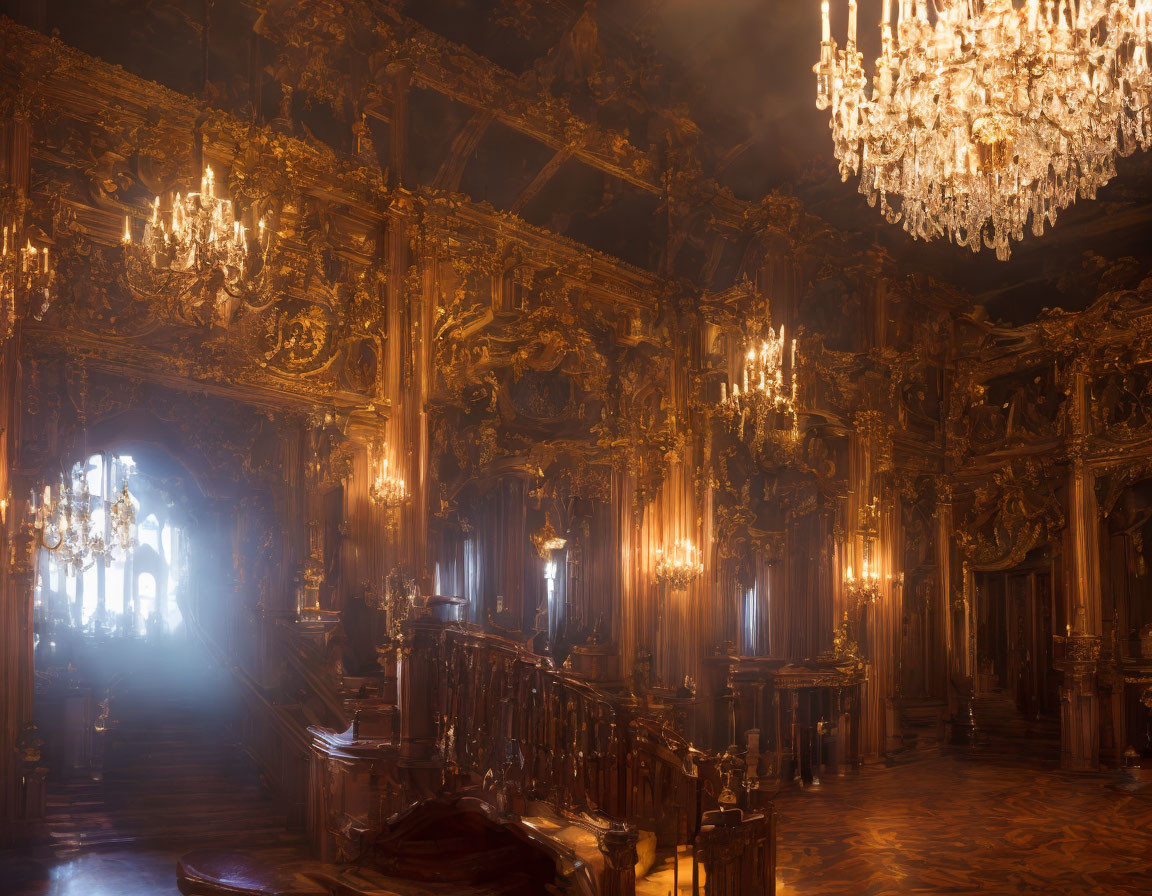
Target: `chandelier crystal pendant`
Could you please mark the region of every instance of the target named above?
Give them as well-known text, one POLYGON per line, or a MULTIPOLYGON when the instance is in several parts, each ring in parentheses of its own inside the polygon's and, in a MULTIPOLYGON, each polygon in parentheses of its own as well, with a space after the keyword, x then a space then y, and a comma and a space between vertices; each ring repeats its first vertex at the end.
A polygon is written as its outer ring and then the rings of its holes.
POLYGON ((683 591, 702 574, 704 569, 699 550, 689 540, 677 540, 669 550, 658 549, 655 566, 655 578, 658 583, 669 585, 674 591, 683 591))
POLYGON ((1077 198, 1090 198, 1116 174, 1115 158, 1152 145, 1152 83, 1148 67, 1152 0, 894 0, 882 0, 881 51, 870 85, 857 44, 857 0, 848 0, 848 37, 842 50, 831 37, 829 0, 823 0, 820 60, 814 67, 818 83, 817 108, 831 110, 831 126, 841 177, 860 176, 860 189, 873 207, 878 201, 885 217, 920 240, 946 238, 977 253, 985 245, 1004 261, 1029 226, 1037 237, 1077 198))

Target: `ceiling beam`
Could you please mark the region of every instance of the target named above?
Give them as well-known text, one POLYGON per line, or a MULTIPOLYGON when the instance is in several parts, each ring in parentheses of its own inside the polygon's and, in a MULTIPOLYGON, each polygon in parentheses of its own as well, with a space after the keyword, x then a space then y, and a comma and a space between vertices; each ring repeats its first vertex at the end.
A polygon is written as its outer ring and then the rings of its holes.
POLYGON ((495 115, 486 109, 474 113, 455 138, 447 156, 438 171, 432 185, 434 189, 457 193, 468 162, 491 123, 495 120, 495 115))
POLYGON ((558 151, 553 156, 540 170, 529 184, 520 192, 512 206, 511 211, 515 214, 520 215, 524 206, 537 196, 558 171, 563 164, 571 158, 573 154, 571 150, 566 148, 558 151))

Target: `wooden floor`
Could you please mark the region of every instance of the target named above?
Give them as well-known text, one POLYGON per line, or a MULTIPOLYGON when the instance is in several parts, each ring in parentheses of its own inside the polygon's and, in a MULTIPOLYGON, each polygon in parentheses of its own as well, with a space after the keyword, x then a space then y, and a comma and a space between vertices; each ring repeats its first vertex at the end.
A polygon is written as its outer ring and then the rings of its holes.
MULTIPOLYGON (((778 891, 779 896, 913 896, 917 894, 1036 894, 1040 896, 1145 896, 1152 893, 1152 787, 1132 791, 1118 774, 1065 775, 1048 763, 1005 762, 987 754, 959 750, 934 753, 892 768, 869 768, 856 775, 824 778, 819 787, 779 794, 778 891)), ((175 860, 193 844, 162 846, 141 842, 130 847, 106 843, 101 847, 43 850, 36 856, 0 853, 0 894, 20 896, 175 896, 175 860)), ((267 861, 298 862, 303 851, 284 843, 252 850, 267 861)))
POLYGON ((777 893, 782 896, 914 896, 918 894, 1036 894, 1040 896, 1147 896, 1152 893, 1152 787, 1132 791, 1119 774, 1086 776, 1061 773, 1049 763, 1004 762, 983 752, 941 752, 894 768, 871 768, 850 777, 826 777, 818 788, 789 791, 777 797, 779 823, 777 893))

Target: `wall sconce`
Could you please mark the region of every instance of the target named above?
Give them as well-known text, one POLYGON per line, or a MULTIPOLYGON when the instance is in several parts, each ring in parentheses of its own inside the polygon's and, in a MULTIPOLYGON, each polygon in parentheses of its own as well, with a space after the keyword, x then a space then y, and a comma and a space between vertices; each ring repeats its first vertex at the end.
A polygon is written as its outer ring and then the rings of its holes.
POLYGON ((704 572, 699 550, 688 540, 677 540, 670 550, 658 549, 655 570, 655 578, 658 583, 669 585, 673 590, 683 591, 704 572))
POLYGON ((855 574, 851 565, 847 567, 843 580, 845 590, 849 597, 859 603, 874 603, 880 598, 880 578, 878 570, 872 561, 873 547, 872 539, 865 539, 863 547, 863 566, 860 574, 855 574))
POLYGON ((369 490, 370 499, 375 503, 389 509, 394 509, 400 506, 409 496, 404 478, 390 471, 386 445, 379 445, 373 451, 373 469, 372 480, 369 490))
POLYGON ((546 563, 554 566, 551 559, 552 552, 556 550, 562 550, 566 547, 567 541, 558 535, 549 519, 546 515, 545 525, 531 535, 531 539, 538 554, 546 563))
POLYGON ((51 304, 55 273, 48 246, 36 247, 28 237, 23 248, 18 247, 16 223, 4 224, 0 236, 0 312, 4 338, 10 336, 14 330, 18 309, 18 292, 27 297, 27 307, 38 320, 51 304))

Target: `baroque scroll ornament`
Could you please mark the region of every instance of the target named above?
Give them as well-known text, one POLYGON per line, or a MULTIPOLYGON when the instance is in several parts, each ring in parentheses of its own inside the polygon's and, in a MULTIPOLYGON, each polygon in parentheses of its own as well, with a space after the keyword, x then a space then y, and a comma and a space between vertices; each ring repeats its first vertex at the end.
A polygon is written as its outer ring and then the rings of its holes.
POLYGON ((913 236, 926 241, 943 237, 977 252, 985 245, 1005 261, 1028 225, 1037 236, 1079 197, 1090 198, 1116 174, 1115 159, 1152 144, 1152 79, 1148 66, 1152 0, 922 0, 882 0, 881 51, 870 86, 856 42, 857 0, 848 0, 848 37, 842 50, 831 37, 829 1, 823 0, 817 107, 831 110, 831 128, 842 179, 860 176, 860 193, 913 236))

